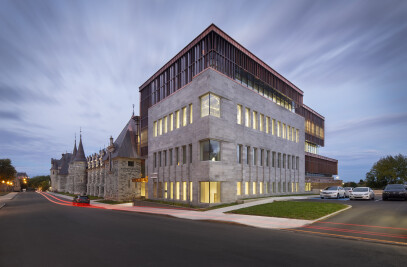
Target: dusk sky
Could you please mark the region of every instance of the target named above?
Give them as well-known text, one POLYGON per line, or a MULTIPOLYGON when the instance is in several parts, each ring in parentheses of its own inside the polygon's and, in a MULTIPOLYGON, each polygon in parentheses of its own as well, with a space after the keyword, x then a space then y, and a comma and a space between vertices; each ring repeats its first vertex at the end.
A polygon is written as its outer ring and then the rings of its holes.
POLYGON ((221 1, 58 1, 38 1, 0 0, 0 158, 10 158, 17 171, 26 172, 30 176, 49 174, 50 158, 61 158, 61 153, 72 152, 75 133, 79 136, 80 126, 86 155, 96 152, 108 145, 110 135, 116 138, 132 115, 132 104, 135 104, 136 115, 139 114, 139 86, 212 23, 216 25, 258 57, 304 91, 304 103, 325 117, 325 147, 320 149, 319 154, 339 159, 339 177, 346 181, 364 179, 374 162, 386 155, 407 154, 407 15, 407 1, 221 1))

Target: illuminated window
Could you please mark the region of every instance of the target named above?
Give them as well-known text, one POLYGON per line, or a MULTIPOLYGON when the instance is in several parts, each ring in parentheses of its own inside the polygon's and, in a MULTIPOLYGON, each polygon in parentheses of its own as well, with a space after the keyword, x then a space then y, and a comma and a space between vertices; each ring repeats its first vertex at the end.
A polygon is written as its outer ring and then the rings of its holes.
POLYGON ((164 118, 164 133, 167 133, 168 128, 167 125, 168 127, 167 117, 166 115, 164 118))
POLYGON ((275 135, 275 131, 276 123, 275 119, 272 119, 272 135, 275 135))
POLYGON ((253 129, 257 129, 258 128, 257 125, 257 112, 255 111, 253 111, 253 129))
POLYGON ((179 200, 180 198, 180 182, 176 182, 176 190, 175 191, 176 195, 175 199, 176 197, 176 200, 179 200))
POLYGON ((173 182, 170 182, 170 199, 173 199, 174 195, 173 192, 174 194, 173 182))
POLYGON ((262 114, 260 114, 259 119, 259 129, 260 131, 264 131, 264 127, 263 125, 264 121, 263 123, 264 119, 264 115, 262 114))
POLYGON ((221 150, 220 146, 220 142, 213 140, 206 140, 200 142, 200 157, 201 161, 220 161, 220 154, 221 150))
POLYGON ((297 181, 295 184, 296 189, 294 190, 297 192, 299 192, 299 184, 297 181))
POLYGON ((220 97, 217 96, 211 93, 209 93, 201 97, 201 117, 204 117, 210 115, 217 117, 220 117, 220 97))
POLYGON ((190 200, 192 203, 193 197, 193 182, 188 183, 190 184, 189 195, 190 193, 190 200))
POLYGON ((186 126, 187 124, 187 108, 185 107, 183 108, 182 109, 182 115, 183 117, 182 122, 182 126, 186 126))
POLYGON ((154 137, 158 136, 157 135, 157 121, 154 121, 154 137))
POLYGON ((269 128, 270 124, 269 126, 270 122, 270 117, 266 117, 266 133, 269 133, 269 128))
POLYGON ((259 182, 259 194, 263 194, 263 185, 264 187, 263 183, 264 182, 259 182))
POLYGON ((170 131, 173 131, 174 120, 173 119, 173 114, 170 114, 170 131))
POLYGON ((190 124, 194 123, 193 122, 193 105, 191 104, 189 105, 190 117, 190 124))
POLYGON ((237 182, 237 195, 240 196, 241 194, 241 186, 242 186, 241 182, 237 182))
POLYGON ((252 189, 253 195, 256 195, 257 193, 257 183, 256 182, 252 182, 252 189))
POLYGON ((168 198, 168 191, 167 193, 168 188, 168 184, 166 181, 164 184, 164 198, 168 198))
POLYGON ((177 110, 176 113, 176 128, 177 130, 180 126, 180 110, 177 110))
POLYGON ((141 197, 145 197, 145 189, 146 183, 145 182, 141 182, 140 184, 141 186, 140 191, 140 195, 141 197))
POLYGON ((249 182, 245 182, 245 195, 249 195, 249 182))
POLYGON ((269 194, 269 184, 267 181, 265 184, 265 193, 268 194, 269 194))
POLYGON ((187 182, 183 182, 182 185, 183 190, 181 191, 183 192, 182 195, 182 200, 185 201, 187 200, 187 182))
POLYGON ((246 108, 245 109, 245 125, 246 127, 250 127, 251 123, 250 125, 250 109, 246 108))
POLYGON ((285 139, 286 137, 286 126, 283 122, 282 127, 282 138, 285 139))
POLYGON ((296 133, 296 143, 300 142, 299 141, 299 131, 297 128, 296 133))
POLYGON ((291 131, 291 141, 295 142, 294 141, 295 134, 294 133, 295 129, 293 126, 291 129, 292 133, 291 131))
POLYGON ((277 123, 277 136, 280 137, 281 137, 281 131, 280 130, 281 126, 281 122, 279 120, 277 123))
POLYGON ((311 183, 305 183, 305 191, 311 191, 311 183))
POLYGON ((218 203, 220 202, 220 198, 221 186, 220 182, 200 182, 201 192, 201 203, 218 203))
POLYGON ((237 105, 237 124, 242 124, 242 107, 241 105, 237 105))
POLYGON ((287 125, 287 140, 290 140, 290 137, 291 127, 287 125))
POLYGON ((162 119, 159 119, 158 127, 159 129, 159 135, 162 135, 162 127, 163 129, 162 124, 162 119))

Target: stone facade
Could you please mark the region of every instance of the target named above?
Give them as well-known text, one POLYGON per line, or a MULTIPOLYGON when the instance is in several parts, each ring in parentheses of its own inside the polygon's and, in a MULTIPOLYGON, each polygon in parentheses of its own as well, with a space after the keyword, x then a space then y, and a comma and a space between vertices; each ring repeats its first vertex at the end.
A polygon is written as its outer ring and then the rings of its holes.
POLYGON ((62 154, 61 160, 51 159, 51 189, 56 192, 66 192, 74 194, 84 194, 101 197, 111 200, 120 201, 131 200, 135 198, 142 197, 137 180, 143 177, 142 171, 144 162, 138 155, 138 117, 132 116, 132 117, 114 143, 112 137, 108 148, 100 151, 90 156, 85 157, 82 144, 82 137, 77 150, 75 144, 73 153, 62 154))

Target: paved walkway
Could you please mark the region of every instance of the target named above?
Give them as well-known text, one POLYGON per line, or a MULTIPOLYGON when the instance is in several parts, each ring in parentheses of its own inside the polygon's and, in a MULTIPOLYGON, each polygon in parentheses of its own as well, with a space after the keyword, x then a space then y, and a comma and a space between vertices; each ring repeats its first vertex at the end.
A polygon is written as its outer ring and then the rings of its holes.
POLYGON ((1 196, 0 197, 0 209, 5 206, 6 203, 3 201, 8 200, 10 200, 14 198, 19 192, 11 192, 5 195, 1 196))
MULTIPOLYGON (((219 221, 227 223, 236 223, 254 227, 272 229, 285 229, 301 227, 312 223, 316 220, 303 220, 283 218, 259 216, 232 214, 224 213, 233 210, 278 201, 288 200, 305 199, 316 197, 313 195, 311 196, 297 196, 277 197, 273 197, 257 200, 242 204, 206 211, 198 211, 186 210, 182 208, 165 208, 134 206, 131 204, 119 204, 113 205, 101 203, 94 200, 91 201, 91 205, 95 207, 99 207, 107 209, 143 213, 165 215, 185 219, 196 220, 219 221)), ((58 194, 50 193, 59 197, 72 200, 72 197, 58 194)))

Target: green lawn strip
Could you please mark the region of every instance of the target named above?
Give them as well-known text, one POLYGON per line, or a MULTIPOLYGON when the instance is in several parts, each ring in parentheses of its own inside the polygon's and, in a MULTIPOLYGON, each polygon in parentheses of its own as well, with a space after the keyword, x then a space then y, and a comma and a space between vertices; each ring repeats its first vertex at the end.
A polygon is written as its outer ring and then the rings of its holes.
POLYGON ((274 201, 274 202, 240 209, 231 211, 229 213, 252 215, 274 217, 290 218, 297 219, 314 220, 343 209, 347 207, 347 205, 334 203, 308 202, 300 201, 302 202, 292 201, 274 201))
POLYGON ((120 201, 106 200, 102 199, 104 200, 99 200, 95 201, 98 202, 102 203, 115 205, 118 204, 129 203, 133 203, 130 201, 120 201))
MULTIPOLYGON (((53 193, 64 195, 73 197, 77 196, 77 194, 73 194, 62 192, 55 192, 53 193)), ((90 200, 103 199, 103 198, 95 196, 88 195, 88 196, 90 200)))

